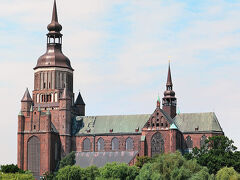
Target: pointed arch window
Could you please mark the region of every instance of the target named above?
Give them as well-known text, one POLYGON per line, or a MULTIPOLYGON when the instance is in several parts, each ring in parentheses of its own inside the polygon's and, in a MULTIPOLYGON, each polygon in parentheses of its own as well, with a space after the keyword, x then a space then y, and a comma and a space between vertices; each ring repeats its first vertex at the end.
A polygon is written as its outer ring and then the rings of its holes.
POLYGON ((154 156, 154 155, 164 153, 164 148, 165 150, 164 145, 164 140, 161 133, 158 132, 156 133, 152 136, 151 145, 151 155, 154 156))
POLYGON ((129 138, 126 139, 126 149, 127 151, 132 150, 133 150, 133 139, 129 137, 129 138))
POLYGON ((188 149, 192 149, 193 147, 193 142, 190 136, 187 136, 186 141, 186 145, 188 149))
POLYGON ((114 137, 112 140, 112 144, 111 142, 112 146, 112 150, 115 151, 119 150, 119 142, 118 138, 114 137))
POLYGON ((38 176, 40 173, 40 141, 38 137, 34 136, 30 137, 28 142, 27 144, 28 160, 28 170, 30 170, 33 174, 34 176, 38 176))
POLYGON ((91 149, 91 143, 89 139, 90 138, 85 138, 83 142, 83 151, 90 151, 91 149))
POLYGON ((200 147, 204 147, 206 143, 205 142, 207 138, 204 134, 201 138, 200 143, 200 147))
POLYGON ((97 143, 98 147, 98 151, 104 151, 104 142, 103 138, 99 138, 97 143))

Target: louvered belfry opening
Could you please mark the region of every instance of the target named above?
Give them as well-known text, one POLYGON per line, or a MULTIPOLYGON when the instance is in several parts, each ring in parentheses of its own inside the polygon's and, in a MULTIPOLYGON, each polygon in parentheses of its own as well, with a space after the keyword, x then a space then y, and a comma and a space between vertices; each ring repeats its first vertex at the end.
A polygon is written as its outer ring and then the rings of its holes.
POLYGON ((39 176, 40 174, 40 141, 38 137, 34 136, 33 137, 32 136, 28 142, 28 148, 27 146, 28 154, 28 170, 32 172, 34 176, 39 176))
POLYGON ((162 136, 161 133, 158 132, 156 133, 152 136, 151 145, 151 155, 153 156, 157 154, 164 153, 164 141, 162 136))

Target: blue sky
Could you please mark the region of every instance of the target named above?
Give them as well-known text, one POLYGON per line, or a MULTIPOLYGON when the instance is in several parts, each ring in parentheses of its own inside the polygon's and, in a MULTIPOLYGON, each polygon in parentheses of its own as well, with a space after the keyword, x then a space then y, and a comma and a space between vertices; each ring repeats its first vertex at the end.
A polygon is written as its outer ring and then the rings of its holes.
MULTIPOLYGON (((140 114, 153 112, 156 105, 156 100, 158 93, 162 97, 166 81, 168 61, 168 56, 171 56, 172 77, 180 111, 185 113, 190 112, 215 112, 226 135, 235 141, 235 145, 240 148, 240 138, 238 130, 240 123, 238 119, 240 115, 239 107, 240 97, 239 92, 240 88, 239 79, 240 73, 239 69, 240 65, 240 1, 207 0, 199 1, 186 0, 182 1, 138 0, 93 0, 89 1, 77 0, 57 0, 59 20, 63 27, 63 51, 70 59, 74 70, 74 89, 76 93, 80 90, 87 105, 86 109, 87 115, 124 114, 140 114)), ((26 87, 33 91, 33 68, 36 64, 37 60, 46 50, 46 27, 50 23, 52 7, 52 0, 3 0, 0 4, 0 87, 1 101, 0 140, 1 144, 0 155, 0 164, 11 163, 16 163, 17 137, 17 115, 20 110, 20 102, 26 87)))

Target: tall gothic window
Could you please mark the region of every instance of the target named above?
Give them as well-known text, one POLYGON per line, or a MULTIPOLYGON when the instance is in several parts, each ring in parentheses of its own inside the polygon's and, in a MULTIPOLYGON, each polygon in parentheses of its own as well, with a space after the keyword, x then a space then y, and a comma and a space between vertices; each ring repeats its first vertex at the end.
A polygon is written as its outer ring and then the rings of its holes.
POLYGON ((117 151, 115 150, 119 150, 119 142, 118 138, 114 137, 112 140, 112 150, 117 151))
POLYGON ((204 134, 201 138, 200 143, 200 147, 206 146, 205 145, 206 143, 205 142, 207 138, 204 134))
POLYGON ((186 141, 186 145, 188 149, 194 148, 193 147, 193 142, 190 136, 187 136, 186 141))
POLYGON ((158 132, 156 133, 152 136, 151 145, 151 150, 152 156, 156 155, 157 154, 164 153, 164 140, 161 134, 161 133, 158 132))
POLYGON ((99 138, 97 143, 98 147, 98 151, 104 151, 104 142, 103 138, 99 138))
POLYGON ((32 136, 29 140, 27 144, 28 160, 28 170, 30 170, 33 174, 35 176, 39 176, 40 172, 40 141, 38 137, 34 136, 32 136))
POLYGON ((58 145, 56 141, 55 146, 55 160, 58 160, 58 145))
POLYGON ((91 149, 91 143, 89 139, 87 137, 85 140, 84 138, 83 145, 83 151, 90 151, 91 149))
POLYGON ((129 137, 129 138, 126 139, 126 150, 129 150, 127 151, 132 150, 133 150, 133 139, 129 137))

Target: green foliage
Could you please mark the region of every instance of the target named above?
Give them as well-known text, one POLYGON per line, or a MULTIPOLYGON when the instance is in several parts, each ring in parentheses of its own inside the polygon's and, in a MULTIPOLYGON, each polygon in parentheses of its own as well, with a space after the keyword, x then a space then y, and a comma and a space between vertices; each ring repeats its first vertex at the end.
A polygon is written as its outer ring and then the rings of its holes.
POLYGON ((82 168, 78 166, 73 166, 67 165, 69 166, 65 166, 65 167, 60 169, 57 175, 57 179, 60 180, 69 180, 67 179, 71 180, 69 179, 74 180, 79 180, 83 179, 81 178, 83 173, 82 168))
POLYGON ((25 172, 17 167, 19 166, 12 164, 8 165, 2 165, 1 168, 1 172, 6 173, 23 173, 25 172))
POLYGON ((152 158, 147 156, 139 156, 141 157, 137 157, 137 160, 135 164, 137 167, 142 168, 142 166, 146 163, 151 162, 152 158))
POLYGON ((214 137, 209 137, 206 141, 206 145, 203 147, 199 149, 198 148, 194 148, 192 153, 188 154, 185 154, 184 157, 189 160, 190 159, 197 159, 197 161, 200 165, 205 166, 208 168, 210 173, 212 173, 216 174, 218 170, 219 170, 223 167, 227 166, 229 167, 233 167, 236 171, 240 172, 240 152, 234 150, 238 149, 233 145, 233 141, 228 139, 226 136, 212 136, 214 137))
POLYGON ((56 179, 61 180, 69 180, 67 179, 76 180, 95 180, 100 174, 98 168, 95 166, 91 166, 86 168, 82 168, 79 166, 72 166, 68 165, 63 168, 60 169, 57 174, 56 179))
POLYGON ((240 180, 240 175, 235 171, 233 167, 229 168, 227 167, 225 167, 221 169, 217 172, 216 176, 216 180, 240 180))
POLYGON ((59 167, 60 169, 66 166, 70 165, 71 166, 75 164, 76 163, 75 158, 75 152, 72 152, 70 153, 63 158, 60 162, 60 166, 59 167))
POLYGON ((169 180, 177 180, 192 179, 196 180, 199 179, 203 180, 205 179, 207 180, 211 178, 210 174, 208 172, 207 168, 205 168, 199 165, 196 160, 187 160, 182 156, 180 152, 175 152, 177 153, 167 154, 163 154, 153 158, 153 162, 144 164, 137 177, 136 180, 150 180, 154 179, 169 180))
POLYGON ((114 162, 115 163, 107 163, 104 167, 100 168, 99 169, 101 178, 110 179, 128 180, 134 180, 137 175, 138 175, 138 171, 139 171, 137 167, 135 166, 129 166, 126 164, 122 163, 118 163, 114 162))
POLYGON ((95 180, 99 175, 100 177, 100 174, 98 168, 95 166, 91 166, 89 167, 88 167, 84 169, 83 168, 84 175, 84 179, 87 180, 95 180))
POLYGON ((5 173, 7 174, 3 173, 1 174, 0 172, 0 179, 3 180, 34 180, 34 178, 32 174, 28 173, 5 173))

